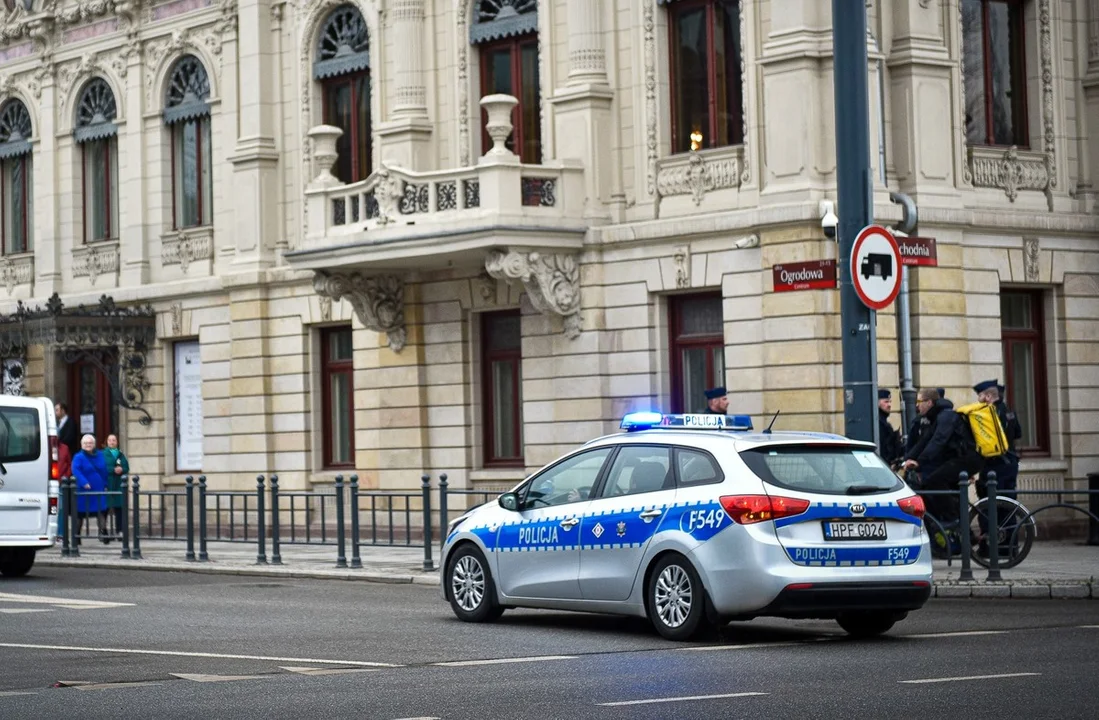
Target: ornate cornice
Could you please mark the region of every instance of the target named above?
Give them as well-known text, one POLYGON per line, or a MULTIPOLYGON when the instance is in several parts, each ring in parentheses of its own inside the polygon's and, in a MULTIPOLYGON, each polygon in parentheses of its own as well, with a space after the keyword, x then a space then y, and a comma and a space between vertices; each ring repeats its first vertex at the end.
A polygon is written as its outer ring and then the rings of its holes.
POLYGON ((208 74, 216 79, 216 85, 212 83, 211 94, 220 94, 221 73, 223 62, 222 44, 225 39, 218 23, 199 28, 183 28, 175 30, 171 34, 145 42, 144 53, 146 68, 145 78, 146 94, 146 107, 159 107, 163 98, 154 98, 154 92, 162 78, 160 72, 166 59, 187 52, 195 53, 203 63, 208 74), (214 67, 209 67, 211 58, 214 62, 214 67))
POLYGON ((691 195, 696 206, 700 205, 708 192, 721 189, 737 188, 741 186, 744 152, 742 146, 699 152, 692 151, 685 155, 672 156, 658 161, 654 195, 658 204, 662 198, 679 195, 691 195))
POLYGON ((100 276, 117 273, 119 268, 119 248, 117 242, 103 244, 85 245, 73 250, 73 277, 88 277, 93 286, 100 276))
POLYGON ((347 299, 360 322, 370 330, 386 333, 389 347, 395 352, 401 352, 407 341, 407 333, 404 315, 404 281, 395 275, 365 275, 359 272, 329 274, 324 272, 317 272, 314 277, 314 288, 317 293, 334 301, 347 299))
POLYGON ((521 280, 534 308, 544 314, 556 314, 563 317, 565 334, 570 338, 577 338, 581 331, 580 300, 580 282, 578 256, 573 254, 508 249, 504 251, 495 250, 488 253, 485 262, 485 269, 492 278, 510 283, 514 280, 521 280))

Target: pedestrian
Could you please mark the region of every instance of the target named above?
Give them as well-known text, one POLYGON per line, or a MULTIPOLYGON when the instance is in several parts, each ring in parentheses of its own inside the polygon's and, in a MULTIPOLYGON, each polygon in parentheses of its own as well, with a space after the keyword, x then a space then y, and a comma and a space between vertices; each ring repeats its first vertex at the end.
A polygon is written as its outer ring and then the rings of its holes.
POLYGON ((106 446, 103 451, 108 471, 108 491, 115 494, 107 495, 107 505, 114 518, 115 526, 115 532, 120 532, 122 527, 123 504, 121 478, 130 474, 128 459, 120 449, 118 438, 114 433, 107 436, 106 446))
POLYGON ((973 386, 979 402, 992 404, 995 408, 1008 442, 1007 452, 999 456, 985 459, 981 480, 977 485, 978 496, 983 498, 987 496, 986 476, 988 472, 995 471, 997 482, 997 494, 1014 498, 1016 494, 1019 459, 1016 448, 1016 443, 1022 436, 1021 426, 1015 413, 1007 406, 1003 396, 1003 386, 999 385, 997 379, 980 382, 973 386))
POLYGON ((57 422, 57 430, 59 443, 68 447, 71 455, 75 456, 80 450, 81 445, 79 432, 75 423, 68 415, 68 409, 66 403, 57 403, 55 406, 55 415, 57 422))
MULTIPOLYGON (((62 482, 68 479, 72 474, 72 454, 69 446, 64 443, 59 441, 58 446, 58 479, 62 482)), ((57 520, 58 524, 58 535, 64 535, 63 525, 66 521, 65 515, 59 512, 57 520)), ((74 508, 68 508, 66 513, 74 513, 74 508)), ((64 501, 68 503, 69 499, 64 501)))
MULTIPOLYGON (((81 520, 79 527, 83 527, 84 521, 94 515, 96 519, 97 531, 101 541, 106 543, 106 515, 107 505, 104 493, 107 489, 108 473, 104 454, 97 449, 95 438, 87 433, 81 440, 81 451, 75 454, 72 460, 72 470, 76 479, 77 493, 76 509, 81 520)), ((74 538, 78 544, 80 539, 74 538)))
POLYGON ((879 389, 878 394, 879 399, 878 403, 879 413, 878 417, 879 429, 879 438, 878 442, 879 456, 892 468, 896 468, 903 461, 904 449, 899 432, 889 423, 889 416, 891 412, 891 391, 887 389, 879 389))
MULTIPOLYGON (((971 436, 962 425, 968 422, 954 411, 952 402, 940 397, 936 388, 923 388, 917 394, 917 412, 929 421, 915 446, 906 453, 903 469, 918 469, 924 490, 957 490, 960 472, 967 472, 971 478, 981 469, 982 463, 971 436)), ((956 495, 936 495, 927 495, 928 509, 935 520, 944 526, 959 520, 959 502, 956 495)), ((941 537, 942 544, 945 548, 945 537, 941 537)))
POLYGON ((707 399, 707 408, 704 414, 710 414, 727 415, 728 401, 726 387, 719 386, 706 390, 704 394, 707 399))

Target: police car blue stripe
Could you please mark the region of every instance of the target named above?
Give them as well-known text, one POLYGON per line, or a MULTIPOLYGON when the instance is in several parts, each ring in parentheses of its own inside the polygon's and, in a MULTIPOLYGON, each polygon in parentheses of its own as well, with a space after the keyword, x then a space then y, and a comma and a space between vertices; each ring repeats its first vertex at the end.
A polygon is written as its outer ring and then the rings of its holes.
POLYGON ((827 547, 803 547, 789 546, 783 547, 790 560, 796 564, 806 566, 833 566, 840 564, 852 563, 857 566, 906 565, 915 563, 920 555, 922 545, 909 545, 909 546, 853 548, 827 547))

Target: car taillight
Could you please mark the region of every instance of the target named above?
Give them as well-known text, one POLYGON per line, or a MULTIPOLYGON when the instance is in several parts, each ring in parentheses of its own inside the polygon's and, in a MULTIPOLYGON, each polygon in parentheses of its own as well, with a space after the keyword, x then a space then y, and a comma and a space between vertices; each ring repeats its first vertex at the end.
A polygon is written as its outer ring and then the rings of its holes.
POLYGON ((50 479, 56 480, 60 480, 59 461, 59 446, 57 436, 49 436, 50 462, 50 479))
POLYGON ((912 496, 900 499, 897 503, 901 510, 908 514, 912 515, 918 518, 923 518, 926 510, 924 502, 921 497, 917 495, 912 496))
POLYGON ((724 496, 720 498, 720 503, 732 520, 737 523, 744 525, 773 520, 784 517, 794 516, 803 513, 808 509, 810 502, 804 499, 763 495, 741 495, 739 496, 724 496))
POLYGON ((55 495, 48 498, 48 511, 49 515, 53 516, 58 514, 58 499, 55 495))

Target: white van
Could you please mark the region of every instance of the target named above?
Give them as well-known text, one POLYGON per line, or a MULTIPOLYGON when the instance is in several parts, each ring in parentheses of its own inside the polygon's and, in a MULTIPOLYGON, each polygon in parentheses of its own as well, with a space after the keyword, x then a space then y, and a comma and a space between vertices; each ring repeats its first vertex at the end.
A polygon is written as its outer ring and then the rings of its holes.
POLYGON ((37 549, 52 547, 56 543, 59 481, 59 449, 54 404, 49 398, 0 395, 0 574, 9 577, 23 576, 32 568, 37 549))

